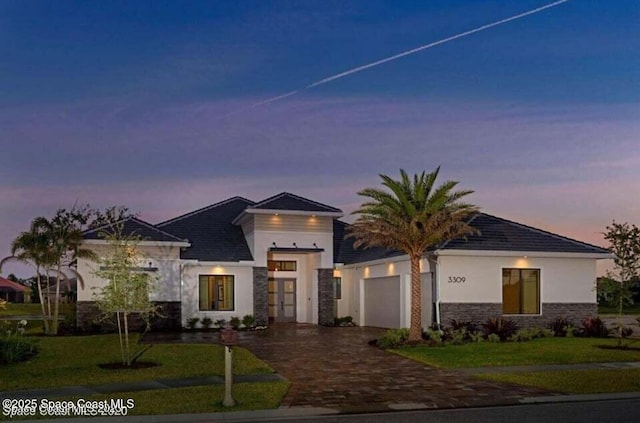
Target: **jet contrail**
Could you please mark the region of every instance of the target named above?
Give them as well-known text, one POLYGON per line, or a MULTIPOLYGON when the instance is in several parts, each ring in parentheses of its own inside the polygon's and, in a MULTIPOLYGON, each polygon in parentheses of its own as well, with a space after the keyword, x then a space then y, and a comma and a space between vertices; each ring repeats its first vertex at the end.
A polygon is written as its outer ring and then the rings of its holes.
POLYGON ((302 91, 325 84, 330 82, 388 62, 393 61, 448 42, 471 35, 478 32, 506 23, 529 16, 559 5, 567 2, 570 0, 560 0, 537 8, 488 24, 427 44, 360 66, 347 70, 312 83, 302 88, 278 96, 272 97, 254 104, 242 110, 250 109, 271 103, 296 94, 302 91))

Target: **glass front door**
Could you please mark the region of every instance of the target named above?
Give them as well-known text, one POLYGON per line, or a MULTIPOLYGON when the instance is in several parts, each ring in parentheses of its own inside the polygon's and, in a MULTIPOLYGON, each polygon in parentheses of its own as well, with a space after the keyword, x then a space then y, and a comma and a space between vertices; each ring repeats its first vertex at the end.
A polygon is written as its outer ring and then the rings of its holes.
POLYGON ((286 279, 279 279, 269 278, 269 318, 273 320, 273 322, 296 322, 296 280, 288 278, 286 279))

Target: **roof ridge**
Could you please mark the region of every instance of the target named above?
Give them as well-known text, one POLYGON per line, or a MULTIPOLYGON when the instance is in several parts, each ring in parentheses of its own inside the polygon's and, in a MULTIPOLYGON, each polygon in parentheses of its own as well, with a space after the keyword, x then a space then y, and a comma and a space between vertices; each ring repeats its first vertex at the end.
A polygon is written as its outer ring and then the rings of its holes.
POLYGON ((152 229, 153 230, 159 232, 176 240, 182 242, 188 242, 188 240, 183 239, 176 236, 159 228, 154 225, 139 218, 135 216, 129 216, 112 223, 108 223, 96 228, 89 230, 84 231, 83 235, 92 233, 96 232, 105 228, 114 226, 122 222, 125 222, 131 220, 137 223, 152 229))
POLYGON ((541 229, 507 219, 497 216, 482 212, 481 213, 485 215, 505 222, 514 226, 517 226, 543 234, 551 236, 558 239, 570 242, 583 247, 595 248, 604 252, 610 252, 606 248, 598 246, 574 239, 565 236, 541 229))
POLYGON ((293 197, 298 200, 303 201, 310 204, 333 210, 337 212, 342 212, 341 210, 332 206, 314 201, 304 197, 284 191, 280 193, 256 203, 248 208, 255 208, 260 206, 268 202, 273 201, 277 199, 287 195, 293 197))
POLYGON ((248 203, 255 204, 254 202, 250 200, 240 196, 235 196, 224 200, 201 208, 196 210, 162 222, 155 225, 160 227, 192 216, 209 210, 237 200, 241 200, 248 203))

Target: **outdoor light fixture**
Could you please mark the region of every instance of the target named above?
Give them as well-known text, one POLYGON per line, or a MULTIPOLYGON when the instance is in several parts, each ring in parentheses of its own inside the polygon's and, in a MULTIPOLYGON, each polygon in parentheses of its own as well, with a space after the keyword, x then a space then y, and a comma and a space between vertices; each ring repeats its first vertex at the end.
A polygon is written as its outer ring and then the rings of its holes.
POLYGON ((277 248, 276 242, 272 242, 272 244, 273 248, 277 248))
POLYGON ((317 249, 318 247, 316 243, 314 241, 313 246, 313 247, 317 249))
POLYGON ((298 248, 295 241, 294 243, 293 241, 293 246, 294 248, 298 248))

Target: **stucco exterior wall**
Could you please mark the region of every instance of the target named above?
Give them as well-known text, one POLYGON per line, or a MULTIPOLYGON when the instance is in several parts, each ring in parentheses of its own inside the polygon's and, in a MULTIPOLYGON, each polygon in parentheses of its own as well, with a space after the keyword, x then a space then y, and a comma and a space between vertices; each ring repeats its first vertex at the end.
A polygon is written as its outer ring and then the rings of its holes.
POLYGON ((596 260, 581 258, 558 258, 522 256, 504 257, 480 256, 452 256, 442 255, 439 259, 439 278, 440 301, 447 303, 502 303, 502 268, 531 268, 540 269, 540 294, 542 303, 596 303, 595 285, 596 275, 596 260), (460 282, 458 278, 464 278, 464 282, 460 282))
POLYGON ((186 320, 193 317, 203 318, 208 317, 213 320, 224 319, 228 321, 230 318, 235 316, 241 318, 245 315, 249 314, 253 314, 253 266, 239 263, 215 263, 206 265, 202 264, 192 264, 190 263, 183 266, 182 285, 182 325, 186 325, 186 320), (231 311, 203 311, 199 310, 199 292, 198 281, 200 275, 234 275, 234 309, 231 311))
MULTIPOLYGON (((180 270, 179 247, 164 247, 139 245, 138 250, 141 258, 140 267, 158 267, 157 272, 151 272, 157 279, 155 283, 155 289, 150 295, 151 301, 166 302, 180 301, 180 270)), ((82 259, 78 259, 78 270, 84 281, 84 286, 78 283, 78 301, 93 301, 94 292, 98 289, 105 286, 106 281, 95 276, 94 271, 100 268, 100 263, 82 259)), ((107 245, 86 244, 86 247, 91 249, 100 257, 104 257, 109 249, 107 245)))

